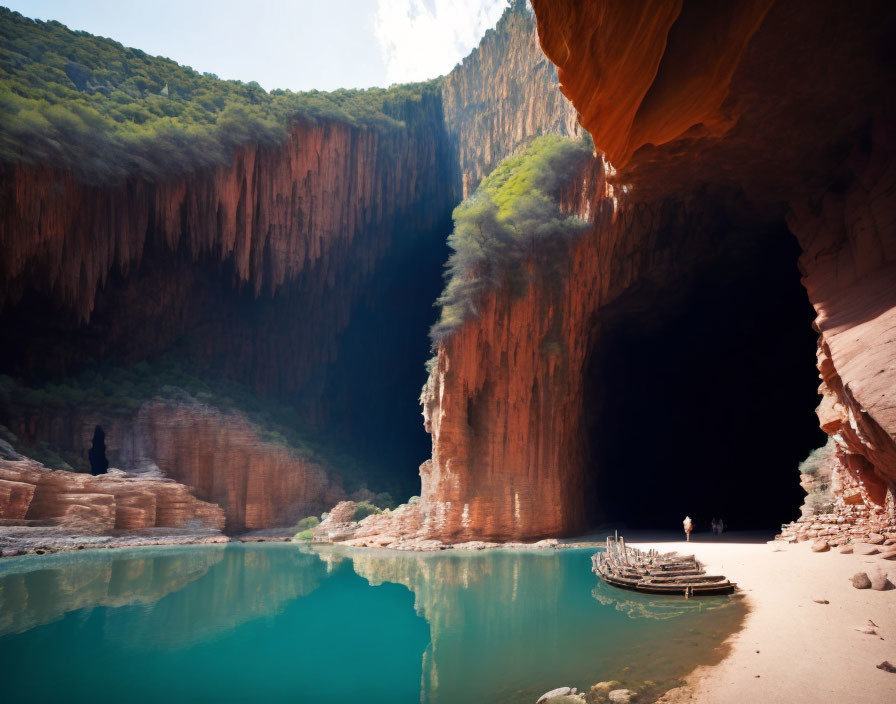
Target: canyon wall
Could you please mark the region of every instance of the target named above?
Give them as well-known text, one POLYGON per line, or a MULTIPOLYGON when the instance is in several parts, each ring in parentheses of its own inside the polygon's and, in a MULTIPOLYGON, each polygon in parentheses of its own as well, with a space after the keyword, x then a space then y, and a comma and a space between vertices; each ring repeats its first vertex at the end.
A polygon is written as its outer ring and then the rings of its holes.
POLYGON ((172 406, 164 403, 151 403, 143 408, 138 419, 138 432, 145 431, 153 461, 164 474, 193 487, 196 496, 221 506, 227 517, 227 532, 239 532, 295 523, 305 516, 321 514, 344 496, 341 483, 330 467, 320 461, 304 457, 290 447, 260 438, 259 430, 238 414, 221 414, 199 406, 172 406))
POLYGON ((868 492, 879 507, 896 482, 896 419, 893 396, 896 386, 896 346, 888 333, 896 314, 896 253, 893 143, 892 65, 878 52, 896 21, 892 8, 873 2, 827 7, 821 12, 807 2, 745 3, 707 10, 695 3, 670 3, 673 23, 651 40, 649 33, 633 38, 609 30, 618 22, 644 22, 644 17, 621 4, 608 3, 604 9, 572 3, 536 3, 542 47, 557 64, 564 91, 580 111, 583 124, 594 127, 595 144, 621 167, 617 180, 630 186, 634 199, 661 193, 665 184, 656 183, 670 168, 684 171, 684 178, 665 190, 673 192, 701 181, 738 181, 756 204, 766 209, 784 201, 788 224, 803 249, 800 266, 810 301, 816 311, 823 399, 819 412, 822 429, 834 438, 848 465, 860 466, 874 488, 868 492), (630 92, 629 86, 612 78, 609 86, 596 80, 607 58, 632 55, 657 69, 639 74, 646 91, 626 114, 609 115, 607 106, 630 92), (731 40, 721 49, 697 31, 698 26, 722 26, 731 40), (820 113, 829 116, 823 123, 813 118, 820 113), (737 160, 749 148, 754 156, 737 160), (795 31, 802 41, 791 41, 795 31))
POLYGON ((463 197, 470 195, 482 179, 504 158, 513 153, 517 147, 532 137, 547 134, 566 136, 578 135, 579 130, 576 111, 557 89, 557 71, 538 46, 535 19, 525 0, 515 0, 493 29, 488 30, 477 48, 446 76, 441 90, 448 138, 458 163, 463 197))
MULTIPOLYGON (((625 4, 534 1, 541 45, 559 70, 562 91, 577 108, 598 149, 609 156, 607 187, 598 168, 590 175, 591 202, 577 207, 594 218, 595 229, 577 245, 562 289, 534 286, 518 301, 497 290, 480 303, 481 314, 439 345, 439 357, 423 395, 424 415, 433 439, 433 459, 421 466, 423 511, 429 537, 447 540, 532 538, 578 531, 585 526, 584 486, 591 472, 611 471, 607 466, 586 470, 583 388, 587 365, 600 354, 603 331, 624 321, 645 320, 699 267, 712 267, 728 246, 786 221, 804 251, 799 264, 816 319, 824 399, 819 410, 822 429, 834 437, 841 455, 872 506, 892 511, 896 440, 892 395, 896 386, 896 348, 891 333, 896 302, 894 247, 892 64, 884 60, 887 34, 896 24, 893 10, 872 2, 818 9, 809 2, 747 2, 708 8, 696 3, 666 2, 643 8, 625 4)), ((789 433, 785 422, 768 432, 789 433)))
MULTIPOLYGON (((363 287, 387 251, 398 223, 427 236, 451 204, 452 190, 439 93, 431 92, 392 111, 406 122, 405 129, 380 130, 337 123, 294 123, 284 144, 267 149, 249 145, 237 150, 230 165, 175 180, 152 182, 134 177, 112 186, 93 186, 50 166, 4 166, 0 175, 0 252, 3 285, 0 304, 15 321, 36 311, 59 310, 54 327, 61 349, 73 348, 66 359, 51 351, 55 374, 70 372, 81 362, 77 349, 91 344, 82 331, 100 304, 101 345, 87 354, 130 364, 149 352, 163 351, 185 335, 195 357, 222 357, 221 366, 232 375, 247 377, 265 391, 302 388, 319 368, 334 357, 338 338, 363 287), (260 313, 273 331, 272 317, 289 330, 266 344, 251 313, 260 313), (290 316, 282 316, 282 300, 320 302, 290 316), (213 296, 202 292, 216 278, 224 279, 213 296), (277 364, 276 354, 290 354, 290 365, 277 364)), ((41 351, 25 334, 25 351, 14 357, 7 351, 7 368, 47 370, 41 351)))
MULTIPOLYGON (((371 128, 327 120, 294 122, 283 145, 264 148, 249 144, 237 149, 230 164, 158 182, 135 176, 100 186, 47 164, 0 166, 0 331, 16 343, 0 349, 0 370, 28 383, 61 379, 97 362, 128 366, 163 355, 175 357, 200 374, 234 380, 292 406, 306 424, 368 460, 369 486, 395 491, 389 474, 418 462, 429 442, 421 430, 413 441, 391 442, 396 427, 414 424, 416 391, 440 281, 451 209, 499 161, 532 136, 548 133, 571 134, 577 130, 574 109, 556 89, 556 70, 538 48, 533 12, 518 0, 468 58, 439 84, 423 89, 421 99, 387 104, 383 110, 405 127, 371 128)), ((331 467, 265 441, 239 419, 166 404, 145 407, 138 418, 99 407, 66 412, 52 406, 36 414, 6 410, 0 420, 19 436, 60 449, 82 471, 94 424, 106 428, 111 465, 137 471, 152 466, 193 486, 200 498, 220 503, 228 517, 228 530, 264 528, 324 510, 342 495, 331 467)), ((410 493, 413 469, 405 473, 410 493)))
POLYGON ((40 524, 58 526, 75 533, 106 533, 114 530, 129 531, 163 527, 178 528, 200 527, 220 531, 224 526, 224 514, 219 506, 201 501, 193 496, 189 487, 167 478, 137 476, 115 471, 99 476, 49 469, 31 459, 0 460, 0 517, 14 525, 40 524))
MULTIPOLYGON (((169 477, 189 487, 196 497, 220 507, 226 515, 226 532, 235 533, 293 524, 307 515, 317 515, 344 497, 341 480, 335 468, 325 460, 302 454, 281 439, 266 438, 263 430, 241 412, 217 410, 182 393, 183 399, 158 399, 145 401, 131 414, 88 408, 68 410, 51 407, 40 408, 39 412, 7 411, 13 419, 11 429, 21 440, 39 438, 56 448, 80 471, 90 471, 86 461, 96 424, 103 426, 106 439, 106 455, 111 467, 124 470, 136 477, 169 477)), ((61 471, 60 476, 70 481, 80 475, 61 471)))

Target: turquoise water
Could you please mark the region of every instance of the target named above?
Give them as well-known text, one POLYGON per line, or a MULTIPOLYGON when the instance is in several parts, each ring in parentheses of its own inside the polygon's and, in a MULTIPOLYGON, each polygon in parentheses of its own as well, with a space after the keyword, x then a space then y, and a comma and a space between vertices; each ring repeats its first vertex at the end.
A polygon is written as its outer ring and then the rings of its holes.
POLYGON ((696 664, 713 658, 713 647, 739 626, 743 605, 725 597, 709 600, 646 597, 600 585, 590 570, 590 550, 413 554, 303 547, 291 544, 220 545, 86 552, 6 559, 0 563, 0 691, 4 702, 377 702, 459 704, 482 702, 532 702, 546 690, 565 684, 584 688, 610 678, 644 689, 669 687, 696 664))

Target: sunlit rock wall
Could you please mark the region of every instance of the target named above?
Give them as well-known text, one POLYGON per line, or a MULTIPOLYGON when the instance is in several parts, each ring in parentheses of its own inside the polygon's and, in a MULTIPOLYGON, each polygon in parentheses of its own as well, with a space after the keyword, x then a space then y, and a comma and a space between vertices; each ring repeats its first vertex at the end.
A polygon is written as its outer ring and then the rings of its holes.
POLYGON ((873 2, 819 9, 811 2, 745 2, 714 6, 674 1, 642 6, 619 2, 534 2, 542 47, 559 69, 561 88, 610 162, 608 191, 592 176, 594 230, 575 250, 569 275, 561 290, 533 286, 525 297, 511 302, 498 290, 481 301, 481 314, 439 345, 439 358, 424 392, 424 415, 433 439, 433 459, 421 466, 425 520, 431 536, 448 540, 530 538, 582 529, 582 377, 591 346, 600 344, 600 325, 626 291, 656 292, 712 255, 721 234, 734 223, 744 232, 786 220, 804 251, 799 262, 820 335, 819 358, 824 399, 819 410, 822 428, 833 436, 871 501, 886 503, 896 481, 894 404, 896 344, 891 335, 896 298, 893 264, 896 247, 892 173, 893 69, 880 52, 896 22, 893 11, 873 2))
POLYGON ((457 158, 462 184, 462 194, 465 198, 495 166, 529 138, 546 134, 570 136, 580 133, 573 105, 557 90, 557 70, 539 48, 534 15, 524 0, 515 0, 493 29, 488 30, 477 48, 446 76, 442 92, 448 138, 457 158))
POLYGON ((221 530, 224 526, 224 514, 219 506, 196 499, 190 492, 191 488, 167 478, 131 475, 116 471, 100 476, 49 469, 31 459, 0 460, 0 517, 12 522, 21 521, 60 526, 76 533, 100 533, 116 530, 136 530, 161 527, 182 528, 194 526, 221 530))

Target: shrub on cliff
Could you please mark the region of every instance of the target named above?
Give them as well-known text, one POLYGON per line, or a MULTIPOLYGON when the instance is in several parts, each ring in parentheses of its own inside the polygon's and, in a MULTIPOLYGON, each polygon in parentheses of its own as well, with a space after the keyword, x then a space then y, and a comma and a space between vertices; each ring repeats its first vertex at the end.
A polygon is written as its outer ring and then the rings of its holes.
POLYGON ((504 160, 454 212, 454 230, 447 240, 452 252, 446 266, 446 288, 436 304, 442 308, 440 318, 430 333, 435 344, 476 313, 480 299, 486 291, 504 286, 515 296, 526 292, 533 272, 547 278, 562 276, 570 244, 589 228, 587 221, 562 212, 559 201, 561 193, 593 155, 587 142, 556 136, 534 138, 520 154, 504 160))
POLYGON ((370 515, 378 514, 382 512, 380 508, 367 501, 361 501, 356 504, 352 517, 352 521, 360 521, 370 515))
POLYGON ((833 462, 836 448, 833 438, 829 437, 825 445, 812 451, 807 458, 799 466, 799 474, 809 476, 810 480, 801 482, 807 493, 804 505, 809 508, 812 514, 819 514, 828 513, 833 510, 834 499, 832 489, 833 462))
POLYGON ((299 117, 307 121, 327 120, 384 130, 402 128, 408 113, 407 106, 439 91, 437 81, 382 89, 295 93, 285 90, 266 91, 255 82, 228 81, 122 45, 112 40, 70 30, 58 22, 33 21, 7 9, 0 9, 0 162, 50 162, 73 170, 86 180, 104 180, 132 173, 158 177, 227 161, 234 147, 251 141, 270 146, 284 139, 288 122, 299 117))
POLYGON ((300 520, 297 524, 295 528, 297 532, 309 531, 320 524, 320 519, 316 516, 309 516, 300 520))

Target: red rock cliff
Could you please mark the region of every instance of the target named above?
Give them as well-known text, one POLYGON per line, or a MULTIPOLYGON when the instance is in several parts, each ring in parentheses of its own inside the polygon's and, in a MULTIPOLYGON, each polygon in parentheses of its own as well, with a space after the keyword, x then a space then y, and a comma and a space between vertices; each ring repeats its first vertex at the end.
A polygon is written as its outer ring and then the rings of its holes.
MULTIPOLYGON (((405 129, 363 129, 340 123, 295 123, 283 145, 262 149, 250 144, 236 151, 229 165, 158 183, 135 177, 111 185, 93 186, 48 165, 0 168, 0 331, 19 342, 0 351, 0 371, 63 376, 100 359, 128 365, 176 349, 188 361, 289 401, 311 426, 347 425, 399 392, 391 375, 371 381, 366 368, 410 355, 390 339, 409 334, 396 304, 396 283, 414 272, 433 286, 432 294, 419 295, 420 349, 436 291, 448 216, 462 189, 472 187, 501 159, 532 135, 576 131, 573 107, 556 89, 556 71, 538 47, 534 18, 523 2, 516 2, 478 48, 435 89, 419 101, 391 108, 405 129), (350 324, 376 310, 381 345, 350 324), (376 349, 358 349, 359 337, 376 349), (366 373, 364 389, 354 380, 366 373)), ((152 425, 98 410, 64 416, 49 407, 44 414, 2 419, 20 436, 48 442, 84 460, 93 425, 100 422, 108 433, 111 465, 135 470, 153 464, 193 485, 201 498, 222 504, 231 530, 266 527, 326 508, 339 495, 326 468, 264 443, 238 420, 167 407, 152 414, 152 425)), ((350 437, 366 453, 371 441, 356 430, 350 437)))
POLYGON ((306 516, 319 514, 344 497, 340 484, 332 475, 332 471, 320 462, 303 457, 285 445, 265 441, 254 426, 239 414, 222 414, 200 406, 172 405, 164 403, 152 403, 142 409, 137 424, 139 433, 145 435, 152 459, 165 474, 193 487, 197 497, 219 504, 227 516, 227 531, 238 532, 292 524, 306 516))
POLYGON ((529 138, 545 134, 570 136, 578 133, 576 111, 557 89, 557 71, 539 47, 534 16, 524 0, 516 0, 504 14, 493 30, 488 30, 477 48, 446 76, 442 93, 448 139, 456 153, 462 184, 462 194, 465 198, 495 166, 529 138))
POLYGON ((824 398, 819 413, 823 427, 854 459, 892 487, 896 479, 896 414, 894 410, 896 345, 889 334, 896 312, 896 209, 893 130, 892 67, 880 58, 886 35, 896 23, 891 7, 867 1, 849 8, 801 2, 743 2, 707 8, 698 3, 657 3, 650 11, 619 3, 553 3, 534 1, 542 46, 558 67, 563 90, 580 112, 583 124, 592 129, 595 142, 621 170, 617 180, 632 186, 633 199, 674 193, 699 181, 737 182, 760 204, 786 201, 788 223, 803 249, 800 264, 809 298, 818 313, 819 360, 824 398), (660 180, 673 169, 684 175, 670 187, 660 180), (621 26, 641 28, 633 33, 615 31, 621 26), (614 70, 624 58, 628 74, 614 70))
MULTIPOLYGON (((41 440, 60 450, 79 470, 88 471, 86 460, 95 425, 100 423, 106 432, 106 455, 112 467, 125 470, 137 477, 166 476, 190 487, 195 497, 219 506, 226 518, 226 530, 231 533, 289 525, 306 516, 319 514, 344 497, 341 483, 334 469, 325 462, 302 455, 283 442, 263 438, 263 430, 239 412, 223 412, 192 400, 177 401, 157 399, 145 403, 131 415, 87 408, 72 412, 49 407, 34 415, 14 411, 12 428, 17 436, 32 443, 41 440)), ((87 475, 61 472, 59 476, 83 478, 87 475)))
POLYGON ((889 334, 896 309, 893 156, 892 67, 880 59, 895 13, 877 3, 819 8, 808 2, 748 2, 709 7, 697 3, 659 2, 647 8, 620 2, 534 2, 542 46, 558 67, 563 91, 612 163, 609 191, 601 186, 601 170, 593 171, 589 209, 596 217, 596 229, 576 247, 569 276, 560 291, 536 287, 516 302, 497 292, 482 302, 480 315, 439 346, 439 358, 424 393, 424 415, 433 439, 433 459, 421 466, 423 506, 430 535, 449 540, 526 538, 577 531, 583 527, 582 387, 585 363, 600 346, 601 329, 611 315, 643 314, 647 299, 627 312, 623 301, 673 282, 719 252, 718 223, 735 221, 745 231, 786 217, 801 246, 803 281, 816 312, 824 399, 819 414, 823 425, 879 503, 896 483, 894 395, 896 391, 896 345, 889 334))
POLYGON ((89 533, 164 527, 183 528, 195 523, 220 531, 224 525, 224 513, 218 506, 198 500, 190 492, 190 488, 169 479, 126 474, 118 471, 96 477, 89 475, 49 469, 29 459, 9 460, 0 460, 0 518, 15 521, 34 521, 62 526, 77 533, 89 533))

